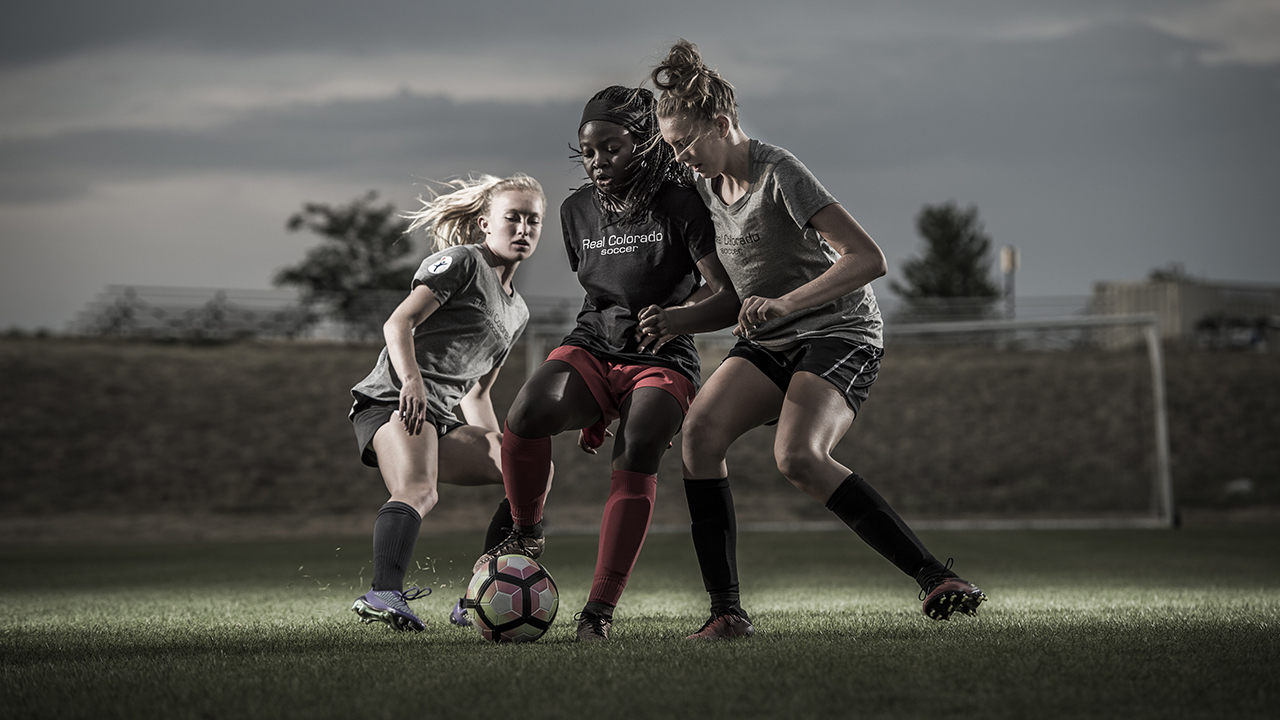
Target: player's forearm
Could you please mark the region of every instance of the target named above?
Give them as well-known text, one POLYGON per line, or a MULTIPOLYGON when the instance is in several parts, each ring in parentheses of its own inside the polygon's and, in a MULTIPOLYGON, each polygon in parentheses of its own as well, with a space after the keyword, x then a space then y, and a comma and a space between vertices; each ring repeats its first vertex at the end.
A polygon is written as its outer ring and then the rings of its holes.
POLYGON ((384 337, 388 351, 388 357, 396 375, 400 378, 402 383, 415 379, 421 381, 421 372, 418 367, 414 348, 413 333, 413 326, 408 319, 400 317, 394 313, 384 324, 383 329, 384 337))
POLYGON ((878 253, 845 253, 830 268, 816 278, 779 298, 783 302, 794 312, 826 303, 848 294, 886 274, 887 268, 883 255, 878 253))
POLYGON ((734 325, 737 321, 740 303, 736 293, 730 288, 724 288, 713 293, 705 299, 690 305, 667 309, 668 324, 672 334, 691 334, 714 331, 734 325))

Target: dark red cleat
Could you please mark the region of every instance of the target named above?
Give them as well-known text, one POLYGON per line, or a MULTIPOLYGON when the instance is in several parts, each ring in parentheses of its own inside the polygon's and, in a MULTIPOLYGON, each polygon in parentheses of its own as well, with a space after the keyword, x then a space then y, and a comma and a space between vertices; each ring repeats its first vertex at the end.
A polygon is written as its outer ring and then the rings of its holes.
POLYGON ((754 634, 754 628, 749 619, 730 611, 712 615, 700 630, 686 638, 694 640, 716 640, 748 637, 754 634))
POLYGON ((971 616, 976 616, 979 605, 987 599, 982 590, 970 583, 957 577, 941 577, 935 586, 926 591, 922 590, 923 598, 922 612, 928 617, 937 620, 948 620, 953 613, 958 612, 971 616))

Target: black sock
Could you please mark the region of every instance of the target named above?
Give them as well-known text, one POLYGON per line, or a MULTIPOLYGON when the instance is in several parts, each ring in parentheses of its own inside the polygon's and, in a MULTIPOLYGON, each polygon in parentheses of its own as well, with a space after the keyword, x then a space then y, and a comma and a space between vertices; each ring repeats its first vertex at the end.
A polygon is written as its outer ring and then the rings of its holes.
POLYGON ((372 590, 402 590, 405 576, 412 556, 421 525, 421 517, 412 506, 398 501, 389 501, 379 510, 375 524, 373 545, 374 553, 374 574, 372 584, 372 590))
POLYGON ((540 520, 532 525, 522 525, 517 523, 513 525, 514 529, 518 531, 522 535, 535 537, 539 538, 544 536, 543 520, 540 520))
POLYGON ((510 500, 504 497, 494 514, 487 530, 482 553, 492 548, 505 539, 515 525, 511 515, 510 500))
POLYGON ((711 598, 712 613, 731 609, 740 611, 739 585, 736 558, 736 518, 728 477, 716 479, 685 479, 684 486, 691 519, 691 532, 705 587, 711 598))
POLYGON ((614 607, 598 601, 588 601, 583 609, 583 612, 594 614, 602 617, 607 621, 611 622, 614 609, 614 607))
POLYGON ((855 473, 851 473, 829 498, 825 506, 834 513, 864 541, 901 570, 923 586, 927 579, 947 572, 879 493, 855 473))

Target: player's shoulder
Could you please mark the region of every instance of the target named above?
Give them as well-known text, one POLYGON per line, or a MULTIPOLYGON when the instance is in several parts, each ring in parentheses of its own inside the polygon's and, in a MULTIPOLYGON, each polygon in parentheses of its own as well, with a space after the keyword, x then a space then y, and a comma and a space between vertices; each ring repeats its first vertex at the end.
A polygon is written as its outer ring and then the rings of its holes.
POLYGON ((789 171, 800 170, 807 173, 808 169, 794 154, 784 148, 761 141, 753 139, 751 151, 753 162, 763 170, 772 170, 775 174, 779 170, 789 171))
POLYGON ((433 254, 424 259, 419 268, 418 277, 423 278, 442 275, 446 273, 467 272, 473 272, 481 261, 481 251, 478 245, 464 244, 449 247, 433 254))
POLYGON ((567 212, 581 212, 590 209, 594 207, 594 187, 590 185, 585 185, 572 192, 560 205, 562 216, 567 212))

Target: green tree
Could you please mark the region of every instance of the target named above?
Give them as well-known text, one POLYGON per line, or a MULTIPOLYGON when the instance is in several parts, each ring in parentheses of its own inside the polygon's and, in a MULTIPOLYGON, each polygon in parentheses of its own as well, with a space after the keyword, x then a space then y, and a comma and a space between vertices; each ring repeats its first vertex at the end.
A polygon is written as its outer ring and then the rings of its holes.
POLYGON ((300 263, 279 269, 272 280, 276 286, 295 286, 302 290, 304 303, 323 307, 336 318, 349 324, 355 335, 367 335, 383 321, 393 305, 409 291, 416 265, 405 262, 415 248, 405 233, 409 224, 390 203, 379 204, 377 192, 372 191, 344 205, 308 203, 286 221, 289 231, 309 230, 325 240, 311 249, 300 263))
POLYGON ((975 205, 961 210, 953 201, 940 205, 925 205, 916 218, 916 226, 925 243, 922 255, 905 260, 902 267, 903 282, 892 280, 889 287, 907 301, 909 313, 916 316, 935 315, 951 317, 981 317, 992 313, 993 300, 1002 294, 990 275, 992 239, 985 233, 975 205))

